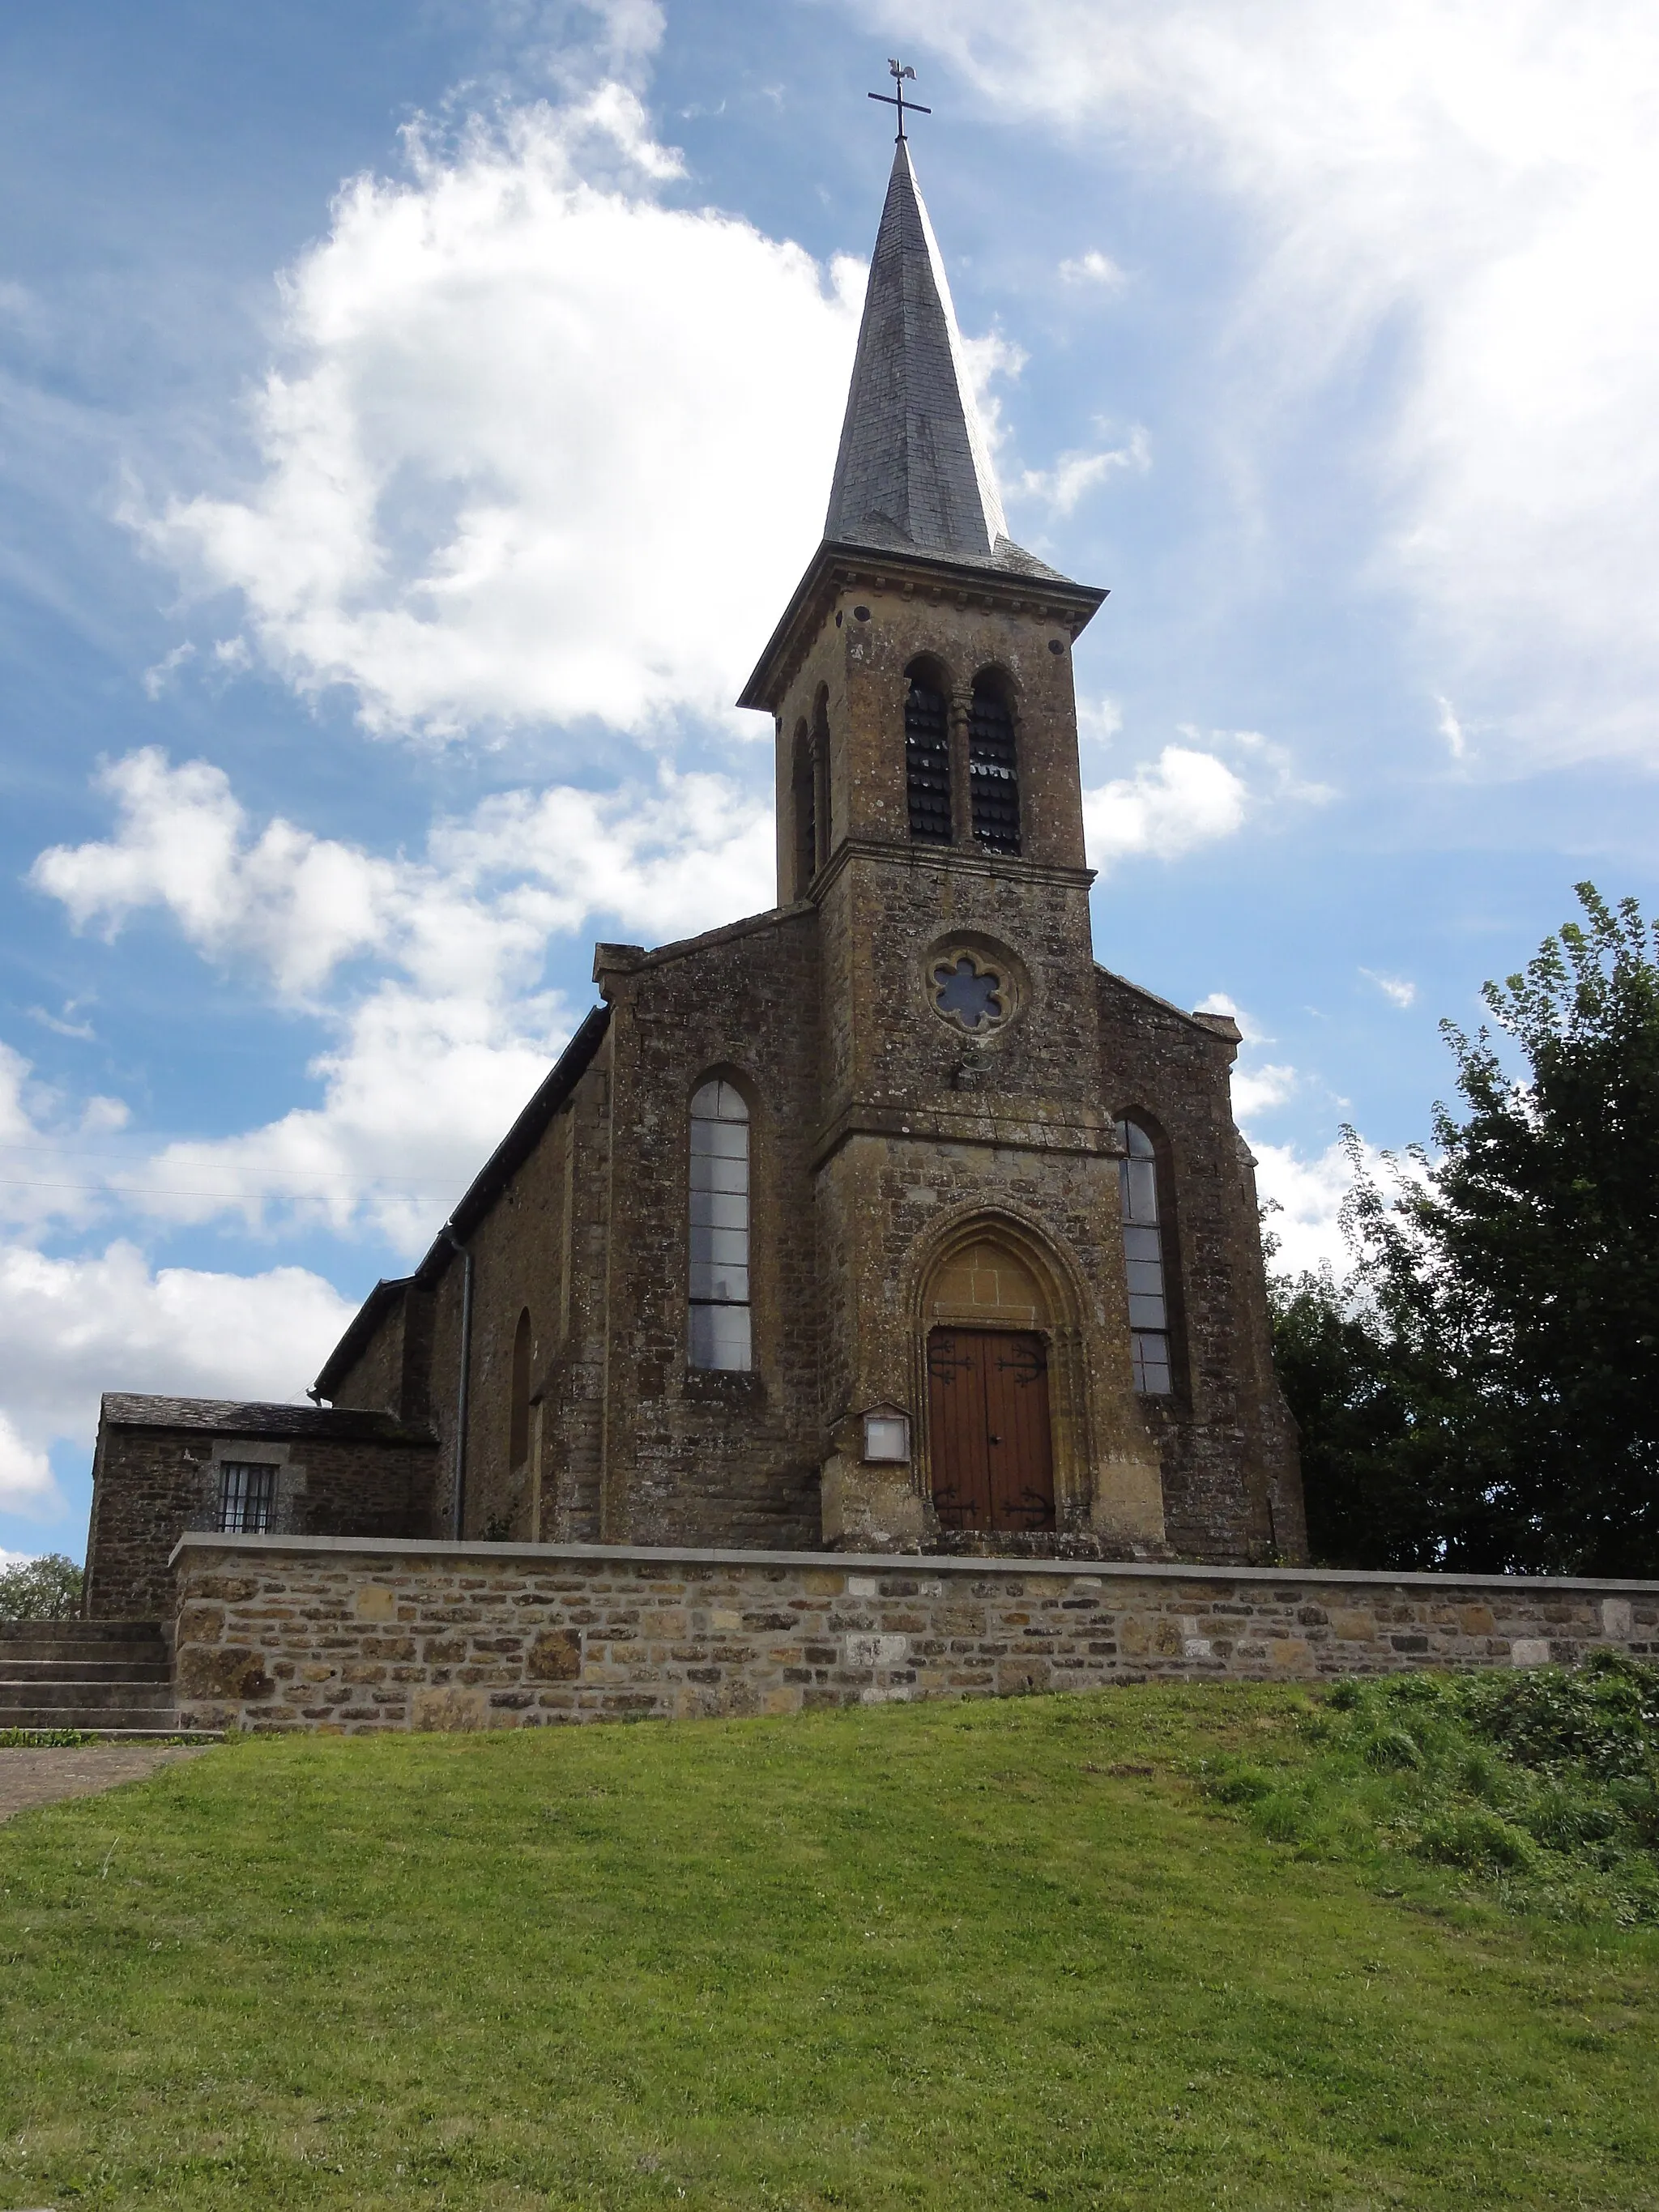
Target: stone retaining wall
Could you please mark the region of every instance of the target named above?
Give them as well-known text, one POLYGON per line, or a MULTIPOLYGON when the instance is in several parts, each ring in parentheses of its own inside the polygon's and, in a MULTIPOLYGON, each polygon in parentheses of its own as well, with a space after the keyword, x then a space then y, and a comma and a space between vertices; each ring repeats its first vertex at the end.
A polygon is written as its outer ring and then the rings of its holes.
POLYGON ((514 1727, 610 1719, 769 1713, 889 1700, 1080 1689, 1154 1679, 1312 1679, 1411 1669, 1571 1662, 1598 1644, 1659 1657, 1659 1583, 872 1556, 186 1534, 173 1554, 179 1598, 174 1673, 181 1725, 327 1731, 514 1727))

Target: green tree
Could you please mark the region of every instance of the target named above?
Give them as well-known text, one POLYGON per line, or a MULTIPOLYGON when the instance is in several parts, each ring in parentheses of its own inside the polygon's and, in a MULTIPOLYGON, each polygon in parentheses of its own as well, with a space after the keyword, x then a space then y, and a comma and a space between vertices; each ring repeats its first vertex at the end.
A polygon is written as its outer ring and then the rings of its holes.
POLYGON ((1434 1158, 1414 1147, 1399 1191, 1387 1196, 1357 1161, 1347 1220, 1358 1264, 1344 1286, 1311 1278, 1275 1285, 1277 1358, 1308 1453, 1310 1528, 1327 1555, 1375 1565, 1587 1573, 1659 1572, 1659 932, 1628 898, 1612 908, 1589 883, 1577 887, 1584 917, 1549 938, 1524 971, 1483 989, 1494 1028, 1516 1048, 1525 1072, 1512 1073, 1488 1027, 1470 1036, 1444 1023, 1467 1117, 1436 1108, 1434 1158))
POLYGON ((18 1561, 0 1570, 0 1621, 67 1619, 79 1614, 82 1589, 82 1570, 64 1554, 52 1554, 18 1561))
POLYGON ((1437 1565, 1439 1547, 1414 1467, 1412 1443, 1417 1393, 1413 1364, 1372 1302, 1339 1283, 1328 1267, 1298 1277, 1270 1276, 1275 1366, 1298 1427, 1310 1549, 1321 1564, 1346 1567, 1421 1567, 1437 1565))

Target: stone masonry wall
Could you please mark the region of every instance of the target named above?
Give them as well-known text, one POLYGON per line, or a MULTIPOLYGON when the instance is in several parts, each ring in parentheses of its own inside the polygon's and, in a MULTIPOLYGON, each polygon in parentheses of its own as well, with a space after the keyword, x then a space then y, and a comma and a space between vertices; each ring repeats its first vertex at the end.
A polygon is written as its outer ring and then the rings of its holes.
MULTIPOLYGON (((134 1426, 101 1421, 94 1463, 94 1502, 83 1607, 89 1618, 167 1619, 174 1603, 170 1554, 183 1531, 211 1528, 216 1522, 221 1463, 227 1459, 252 1461, 276 1468, 276 1526, 306 1535, 320 1529, 349 1537, 388 1537, 429 1531, 435 1453, 430 1443, 399 1433, 329 1435, 330 1415, 295 1408, 287 1431, 207 1424, 134 1426)), ((335 1425, 349 1429, 349 1416, 335 1425)))
POLYGON ((181 1725, 338 1732, 499 1728, 629 1718, 787 1713, 812 1707, 1097 1687, 1159 1678, 1293 1680, 1417 1669, 1574 1662, 1596 1644, 1659 1655, 1659 1583, 1468 1577, 989 1560, 649 1550, 617 1547, 454 1545, 188 1535, 178 1546, 176 1681, 181 1725))
POLYGON ((1097 971, 1103 1093, 1110 1114, 1138 1120, 1157 1145, 1174 1373, 1171 1395, 1144 1399, 1141 1409, 1162 1455, 1167 1535, 1177 1557, 1212 1563, 1305 1558, 1306 1547, 1294 1428, 1273 1370, 1261 1236, 1252 1165, 1231 1117, 1230 1076, 1234 1045, 1119 975, 1097 971))

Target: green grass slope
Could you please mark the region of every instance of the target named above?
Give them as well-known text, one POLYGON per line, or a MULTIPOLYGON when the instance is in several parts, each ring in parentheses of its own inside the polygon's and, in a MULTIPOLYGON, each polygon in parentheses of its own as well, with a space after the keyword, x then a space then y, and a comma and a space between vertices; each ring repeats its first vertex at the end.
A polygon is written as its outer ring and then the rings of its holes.
POLYGON ((1205 1686, 738 1723, 472 1737, 240 1741, 121 1793, 20 1816, 0 1830, 0 2206, 374 2208, 816 2208, 1659 2207, 1659 1934, 1649 1925, 1508 1910, 1468 1870, 1402 1853, 1263 1833, 1259 1809, 1333 1754, 1296 1692, 1205 1686), (1269 1778, 1225 1804, 1213 1791, 1245 1773, 1269 1778))

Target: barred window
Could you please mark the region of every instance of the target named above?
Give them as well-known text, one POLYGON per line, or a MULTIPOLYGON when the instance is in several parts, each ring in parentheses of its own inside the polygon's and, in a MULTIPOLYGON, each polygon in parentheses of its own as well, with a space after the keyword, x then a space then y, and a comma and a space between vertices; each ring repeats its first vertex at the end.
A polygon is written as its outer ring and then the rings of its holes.
POLYGON ((1121 1206, 1134 1388, 1143 1395, 1167 1395, 1171 1389, 1170 1346, 1162 1232, 1159 1217, 1157 1153, 1151 1136, 1134 1122, 1120 1119, 1115 1128, 1126 1155, 1120 1163, 1121 1206))
POLYGON ((952 833, 948 706, 943 692, 931 684, 922 672, 911 674, 905 709, 905 751, 909 830, 912 840, 950 843, 952 833))
POLYGON ((734 1085, 716 1079, 702 1085, 693 1097, 690 1111, 689 1363, 692 1368, 747 1371, 752 1364, 750 1294, 750 1133, 748 1109, 734 1085))
POLYGON ((219 1529, 225 1533, 266 1533, 273 1527, 276 1498, 276 1467, 270 1463, 222 1463, 219 1508, 219 1529))
POLYGON ((969 733, 970 791, 973 836, 987 850, 1015 854, 1020 853, 1020 811, 1015 732, 1011 709, 998 678, 986 674, 975 679, 973 689, 969 733))

